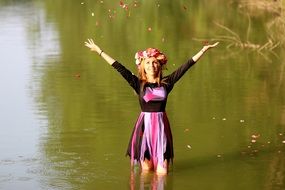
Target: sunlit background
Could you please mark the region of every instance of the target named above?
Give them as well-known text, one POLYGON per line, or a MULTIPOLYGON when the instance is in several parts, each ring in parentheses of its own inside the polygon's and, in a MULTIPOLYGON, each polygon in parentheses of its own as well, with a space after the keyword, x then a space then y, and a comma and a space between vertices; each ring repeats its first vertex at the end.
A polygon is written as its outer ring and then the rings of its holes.
POLYGON ((83 0, 79 1, 61 0, 0 0, 0 178, 0 189, 130 189, 209 189, 213 190, 244 189, 285 189, 285 77, 285 47, 285 2, 281 0, 272 1, 266 0, 155 0, 136 1, 130 0, 83 0), (204 44, 219 41, 219 46, 206 53, 198 63, 190 69, 176 85, 169 96, 167 110, 173 134, 175 159, 168 175, 162 178, 151 173, 142 176, 138 167, 131 170, 128 157, 124 157, 133 126, 140 112, 139 104, 134 92, 116 71, 97 55, 83 45, 87 38, 92 38, 104 51, 136 73, 134 55, 136 51, 152 47, 158 48, 168 56, 168 65, 164 75, 169 74, 199 51, 204 44))

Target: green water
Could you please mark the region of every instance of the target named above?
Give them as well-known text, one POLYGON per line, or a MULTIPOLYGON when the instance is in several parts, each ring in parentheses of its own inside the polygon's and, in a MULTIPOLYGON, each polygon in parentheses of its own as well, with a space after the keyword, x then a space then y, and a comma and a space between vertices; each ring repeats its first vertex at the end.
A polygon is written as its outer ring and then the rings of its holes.
POLYGON ((128 5, 128 9, 121 8, 119 1, 108 1, 28 0, 16 1, 0 0, 0 7, 0 113, 0 189, 177 189, 285 189, 285 113, 284 68, 285 64, 284 49, 284 2, 277 1, 269 6, 274 10, 242 1, 213 0, 209 1, 164 0, 156 1, 123 1, 128 5), (175 160, 167 176, 159 177, 153 174, 141 175, 138 167, 131 171, 128 158, 124 156, 133 126, 140 111, 137 99, 133 91, 117 72, 94 53, 90 52, 84 45, 87 38, 93 38, 104 51, 136 73, 134 58, 135 51, 156 46, 168 56, 168 69, 164 74, 170 73, 201 49, 205 40, 212 42, 220 41, 219 46, 206 54, 175 86, 168 99, 167 112, 170 120, 174 141, 175 160))

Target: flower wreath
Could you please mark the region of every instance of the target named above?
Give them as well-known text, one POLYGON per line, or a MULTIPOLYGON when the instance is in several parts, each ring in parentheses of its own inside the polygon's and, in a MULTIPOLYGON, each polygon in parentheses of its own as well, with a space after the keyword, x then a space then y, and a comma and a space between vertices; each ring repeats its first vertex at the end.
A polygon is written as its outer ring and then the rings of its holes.
POLYGON ((136 62, 135 62, 138 67, 144 59, 152 57, 156 58, 160 63, 162 66, 166 64, 167 63, 167 59, 165 55, 157 49, 155 48, 147 48, 146 50, 142 51, 138 51, 135 55, 136 62))

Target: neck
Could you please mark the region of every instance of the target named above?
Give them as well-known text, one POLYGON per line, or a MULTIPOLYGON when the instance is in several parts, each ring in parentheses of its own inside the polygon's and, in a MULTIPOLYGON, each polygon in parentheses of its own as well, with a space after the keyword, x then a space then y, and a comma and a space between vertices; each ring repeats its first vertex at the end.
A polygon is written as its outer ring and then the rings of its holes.
POLYGON ((152 83, 156 83, 157 81, 157 79, 152 76, 148 76, 147 78, 147 82, 152 83))

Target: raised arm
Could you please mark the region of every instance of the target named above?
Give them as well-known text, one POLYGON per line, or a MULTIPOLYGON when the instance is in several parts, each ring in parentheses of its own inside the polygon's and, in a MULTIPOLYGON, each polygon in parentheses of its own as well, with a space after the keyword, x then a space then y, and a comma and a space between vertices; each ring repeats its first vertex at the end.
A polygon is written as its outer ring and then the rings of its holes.
POLYGON ((192 57, 193 61, 196 62, 197 62, 208 49, 215 47, 219 44, 219 42, 215 42, 217 43, 210 45, 206 45, 196 54, 192 57))
POLYGON ((95 51, 96 52, 108 63, 120 73, 134 90, 135 90, 138 95, 140 89, 140 85, 139 80, 134 74, 121 64, 108 55, 101 49, 96 45, 92 39, 88 39, 85 43, 85 46, 89 48, 90 48, 91 51, 95 51))
POLYGON ((92 39, 87 39, 86 43, 85 41, 85 46, 89 48, 90 48, 90 50, 98 53, 108 64, 113 65, 114 61, 115 62, 117 61, 115 60, 107 54, 100 48, 98 47, 100 46, 96 45, 92 39))
POLYGON ((217 46, 219 42, 214 43, 216 44, 211 45, 207 45, 202 48, 202 50, 201 50, 190 59, 184 64, 182 65, 177 69, 169 75, 165 77, 165 79, 168 84, 168 88, 167 89, 169 93, 172 89, 175 83, 185 74, 187 70, 197 62, 208 49, 212 48, 217 46))

